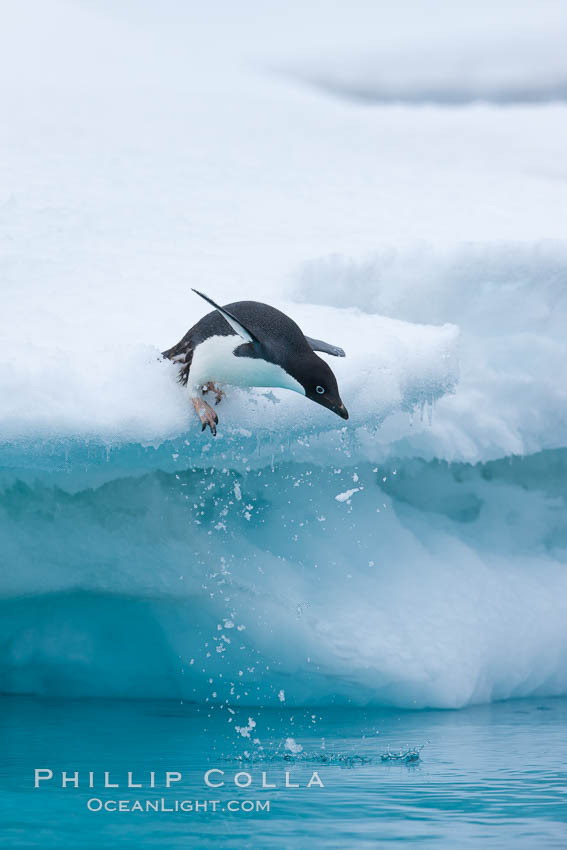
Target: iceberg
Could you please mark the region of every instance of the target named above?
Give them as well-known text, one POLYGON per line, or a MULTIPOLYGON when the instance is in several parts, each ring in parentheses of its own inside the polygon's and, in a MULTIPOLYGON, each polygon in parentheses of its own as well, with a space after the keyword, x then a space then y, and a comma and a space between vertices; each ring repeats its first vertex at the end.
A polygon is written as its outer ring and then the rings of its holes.
POLYGON ((325 465, 306 460, 306 435, 269 454, 235 438, 230 452, 203 452, 200 465, 184 456, 184 442, 165 444, 158 450, 133 443, 112 451, 71 447, 29 468, 4 468, 0 517, 4 565, 0 623, 2 691, 80 696, 161 697, 278 705, 283 690, 286 705, 340 703, 449 707, 516 696, 565 693, 567 670, 565 543, 567 536, 559 475, 567 466, 565 450, 474 465, 383 457, 376 465, 360 458, 353 440, 328 446, 325 465))
POLYGON ((124 359, 108 357, 103 393, 98 379, 75 384, 59 360, 52 369, 49 402, 36 396, 49 378, 46 364, 17 416, 9 409, 1 449, 0 532, 3 544, 0 688, 5 692, 82 696, 161 697, 265 704, 310 705, 340 702, 418 707, 455 707, 507 697, 564 693, 566 686, 567 575, 564 568, 567 528, 562 489, 567 452, 564 447, 492 459, 492 446, 482 460, 454 459, 451 403, 459 405, 458 334, 455 325, 421 325, 346 308, 294 305, 303 326, 323 327, 347 349, 347 358, 333 361, 352 420, 339 428, 330 414, 289 391, 232 390, 219 407, 221 422, 217 438, 202 435, 172 365, 159 360, 155 350, 133 348, 124 359), (448 458, 421 449, 445 435, 448 458))
POLYGON ((48 0, 35 11, 31 34, 27 2, 10 10, 0 34, 1 155, 5 170, 0 199, 0 264, 3 292, 0 370, 0 692, 77 697, 167 697, 211 703, 278 706, 345 704, 451 708, 506 698, 567 693, 567 474, 565 168, 565 55, 555 4, 516 4, 513 13, 475 5, 475 27, 457 24, 465 4, 446 4, 447 27, 456 34, 450 50, 434 59, 417 50, 411 68, 399 58, 438 18, 409 4, 328 3, 323 27, 319 5, 292 2, 278 27, 263 3, 226 4, 203 7, 168 1, 166 13, 138 4, 69 4, 48 0), (329 359, 351 418, 347 423, 286 390, 230 390, 220 405, 218 436, 203 435, 173 366, 158 355, 203 314, 190 286, 198 286, 221 303, 248 298, 269 302, 292 316, 306 333, 345 348, 345 359, 329 359), (505 50, 499 55, 485 39, 487 21, 505 50), (468 62, 478 52, 487 59, 483 73, 468 62))

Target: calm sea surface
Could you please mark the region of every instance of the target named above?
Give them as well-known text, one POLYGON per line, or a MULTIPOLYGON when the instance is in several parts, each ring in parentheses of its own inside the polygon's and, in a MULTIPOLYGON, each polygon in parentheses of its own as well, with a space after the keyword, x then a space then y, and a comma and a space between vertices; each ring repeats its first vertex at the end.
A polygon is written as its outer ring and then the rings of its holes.
POLYGON ((71 701, 2 697, 0 701, 0 847, 5 848, 103 848, 138 847, 197 848, 337 848, 398 847, 406 842, 414 847, 567 848, 567 699, 547 699, 501 703, 459 711, 399 712, 342 708, 280 709, 213 708, 173 702, 71 701), (53 771, 53 777, 34 788, 34 770, 53 771), (210 782, 226 784, 216 788, 206 786, 204 776, 211 769, 210 782), (66 788, 61 788, 63 770, 71 780, 66 788), (73 787, 76 770, 80 787, 73 787), (166 772, 173 774, 166 788, 166 772))

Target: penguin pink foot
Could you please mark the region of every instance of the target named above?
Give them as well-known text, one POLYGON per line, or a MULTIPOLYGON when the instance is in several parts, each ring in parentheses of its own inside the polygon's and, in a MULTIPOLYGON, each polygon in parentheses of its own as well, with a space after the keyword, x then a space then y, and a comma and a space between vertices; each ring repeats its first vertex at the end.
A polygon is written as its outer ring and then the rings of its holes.
POLYGON ((204 431, 208 425, 213 436, 216 436, 216 426, 218 423, 218 417, 213 408, 203 399, 199 397, 192 397, 191 401, 198 416, 202 424, 202 431, 204 431))
POLYGON ((216 401, 215 400, 215 405, 218 405, 224 396, 225 395, 224 391, 216 387, 213 381, 209 381, 203 386, 202 391, 204 395, 210 391, 214 392, 216 401))

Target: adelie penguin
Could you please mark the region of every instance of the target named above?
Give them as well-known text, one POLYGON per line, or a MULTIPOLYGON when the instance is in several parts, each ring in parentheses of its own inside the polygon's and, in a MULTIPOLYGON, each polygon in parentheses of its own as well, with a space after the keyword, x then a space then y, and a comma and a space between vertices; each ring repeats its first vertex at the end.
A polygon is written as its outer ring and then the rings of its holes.
POLYGON ((218 405, 223 396, 222 385, 269 387, 280 387, 296 391, 347 420, 348 413, 340 397, 336 379, 328 364, 314 352, 319 351, 339 357, 345 356, 343 349, 304 335, 298 325, 284 313, 264 303, 252 301, 239 301, 221 307, 203 293, 192 290, 215 308, 191 328, 177 345, 163 352, 163 356, 180 365, 179 382, 189 386, 192 403, 202 424, 202 431, 208 425, 215 436, 218 417, 215 411, 202 395, 213 391, 218 405))

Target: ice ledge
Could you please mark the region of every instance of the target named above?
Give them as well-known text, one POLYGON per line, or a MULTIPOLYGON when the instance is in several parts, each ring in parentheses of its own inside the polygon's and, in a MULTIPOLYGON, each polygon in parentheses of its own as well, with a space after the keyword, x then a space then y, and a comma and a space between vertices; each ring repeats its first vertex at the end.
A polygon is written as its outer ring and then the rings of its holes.
POLYGON ((0 368, 0 396, 4 401, 0 414, 0 456, 6 461, 11 457, 46 457, 83 446, 83 454, 138 444, 139 452, 150 446, 184 453, 190 459, 234 457, 260 450, 269 443, 269 454, 305 450, 316 440, 324 453, 372 439, 386 418, 402 411, 407 421, 414 410, 419 413, 443 396, 454 391, 458 378, 457 348, 458 330, 455 325, 420 325, 349 310, 301 306, 302 324, 311 330, 327 329, 321 335, 347 349, 347 358, 329 358, 351 418, 346 426, 339 418, 301 396, 284 390, 230 390, 218 409, 220 420, 217 438, 202 434, 184 389, 176 382, 176 367, 160 359, 158 348, 148 345, 116 345, 84 352, 27 348, 13 353, 10 361, 0 368))

